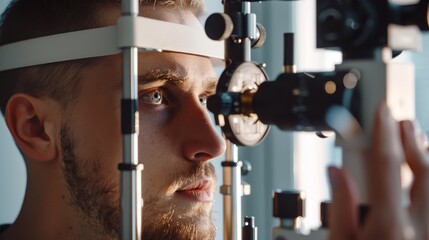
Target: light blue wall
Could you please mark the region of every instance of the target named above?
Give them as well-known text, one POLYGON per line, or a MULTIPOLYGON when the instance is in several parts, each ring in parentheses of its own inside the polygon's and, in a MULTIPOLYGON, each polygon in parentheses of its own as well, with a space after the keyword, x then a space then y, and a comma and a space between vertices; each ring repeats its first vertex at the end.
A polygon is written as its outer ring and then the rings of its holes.
POLYGON ((17 215, 22 203, 26 181, 25 168, 24 163, 17 149, 12 140, 2 117, 1 116, 0 123, 0 194, 0 223, 9 223, 13 222, 17 215))
POLYGON ((9 4, 10 0, 3 0, 5 1, 1 1, 0 4, 0 13, 4 11, 4 10, 7 6, 9 4))
MULTIPOLYGON (((26 182, 25 167, 24 163, 16 147, 13 142, 2 117, 0 117, 0 224, 13 222, 18 213, 22 203, 26 182)), ((3 12, 10 0, 2 0, 0 3, 0 12, 3 12)))
POLYGON ((416 116, 420 123, 423 130, 429 133, 429 97, 428 93, 429 89, 429 78, 428 74, 429 54, 429 35, 427 32, 423 37, 423 51, 417 52, 412 54, 412 59, 415 64, 416 76, 416 116))

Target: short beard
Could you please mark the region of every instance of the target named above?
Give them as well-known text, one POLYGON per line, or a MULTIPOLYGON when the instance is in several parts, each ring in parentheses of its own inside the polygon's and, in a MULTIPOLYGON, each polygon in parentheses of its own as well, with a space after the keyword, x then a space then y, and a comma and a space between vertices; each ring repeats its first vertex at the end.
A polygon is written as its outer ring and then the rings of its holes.
POLYGON ((143 231, 143 239, 148 240, 214 240, 216 233, 216 229, 212 223, 211 216, 204 216, 201 224, 205 224, 206 229, 204 231, 198 230, 198 227, 195 223, 195 219, 191 217, 181 216, 177 216, 175 212, 173 206, 168 212, 161 212, 157 211, 157 203, 153 204, 150 204, 150 207, 146 206, 146 209, 151 208, 148 211, 154 218, 148 221, 144 224, 143 231), (209 219, 211 221, 206 221, 205 219, 209 219), (155 212, 157 213, 150 213, 155 212))
MULTIPOLYGON (((62 168, 65 179, 70 195, 70 205, 76 208, 93 230, 96 229, 96 234, 100 235, 101 240, 105 236, 116 239, 120 239, 120 213, 118 181, 109 181, 103 178, 99 173, 99 169, 101 165, 100 161, 97 157, 92 162, 85 159, 78 158, 75 154, 76 140, 72 137, 69 124, 66 122, 61 125, 60 137, 61 143, 63 162, 62 168)), ((169 202, 163 202, 160 200, 152 199, 145 202, 143 212, 143 228, 142 239, 147 240, 210 240, 215 238, 216 233, 216 229, 213 223, 211 210, 209 216, 197 216, 203 218, 206 223, 204 232, 198 231, 195 219, 186 219, 192 217, 179 216, 174 212, 175 207, 169 202)), ((210 176, 215 176, 213 164, 209 163, 204 165, 195 165, 195 168, 189 171, 188 177, 198 176, 202 170, 210 176)))
POLYGON ((91 225, 92 229, 97 230, 97 234, 103 236, 107 236, 119 239, 120 224, 119 203, 119 199, 117 187, 113 181, 109 182, 98 174, 101 164, 98 158, 91 162, 85 159, 78 158, 75 153, 76 142, 71 133, 69 124, 67 122, 62 124, 60 135, 63 161, 63 172, 70 195, 70 205, 76 208, 79 213, 83 214, 85 221, 91 225), (101 224, 102 228, 99 227, 101 224))

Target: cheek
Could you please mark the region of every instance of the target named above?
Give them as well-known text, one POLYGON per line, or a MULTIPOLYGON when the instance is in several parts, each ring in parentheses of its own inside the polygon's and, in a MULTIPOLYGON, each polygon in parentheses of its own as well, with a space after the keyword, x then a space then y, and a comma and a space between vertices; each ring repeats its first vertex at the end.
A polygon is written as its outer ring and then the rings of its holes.
POLYGON ((173 125, 174 121, 171 121, 173 115, 165 111, 161 111, 159 112, 152 112, 148 113, 140 112, 139 126, 139 150, 148 152, 152 154, 151 155, 165 151, 164 152, 171 149, 171 145, 177 145, 178 143, 171 131, 175 128, 173 125))
POLYGON ((146 124, 141 124, 138 138, 139 140, 139 160, 145 164, 145 168, 156 164, 154 163, 161 163, 166 160, 167 156, 170 155, 173 150, 172 145, 170 142, 171 138, 168 132, 168 127, 158 124, 155 122, 150 122, 146 121, 146 124))
POLYGON ((122 161, 122 138, 120 132, 120 124, 118 111, 103 106, 95 107, 95 105, 92 107, 81 107, 79 112, 73 117, 74 133, 76 134, 77 146, 76 152, 79 154, 78 157, 97 165, 100 174, 111 179, 118 179, 118 177, 113 177, 118 175, 117 164, 122 161))
POLYGON ((167 173, 171 171, 171 168, 175 168, 177 163, 180 158, 180 135, 173 132, 176 127, 173 126, 160 120, 165 117, 154 114, 150 114, 140 118, 139 147, 139 159, 144 165, 144 173, 146 181, 150 181, 151 177, 157 177, 161 173, 167 173))

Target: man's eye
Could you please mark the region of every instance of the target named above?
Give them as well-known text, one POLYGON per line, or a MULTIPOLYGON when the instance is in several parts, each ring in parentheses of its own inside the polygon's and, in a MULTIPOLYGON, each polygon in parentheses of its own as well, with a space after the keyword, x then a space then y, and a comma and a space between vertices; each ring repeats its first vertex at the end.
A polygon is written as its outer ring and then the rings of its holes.
POLYGON ((163 104, 164 100, 163 93, 159 90, 155 90, 150 92, 149 92, 141 95, 141 99, 144 103, 149 104, 158 105, 163 104))
POLYGON ((207 102, 208 96, 200 96, 199 99, 200 102, 203 107, 206 107, 207 106, 207 102))

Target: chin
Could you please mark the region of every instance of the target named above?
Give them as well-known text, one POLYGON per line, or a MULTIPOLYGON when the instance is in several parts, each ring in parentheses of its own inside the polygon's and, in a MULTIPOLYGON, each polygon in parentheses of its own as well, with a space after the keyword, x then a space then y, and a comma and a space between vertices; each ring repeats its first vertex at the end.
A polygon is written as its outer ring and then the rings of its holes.
MULTIPOLYGON (((173 210, 172 212, 164 214, 161 218, 156 217, 150 220, 156 220, 144 223, 143 230, 143 239, 148 240, 160 239, 158 240, 213 240, 215 238, 216 230, 212 220, 211 216, 189 216, 188 217, 189 213, 183 214, 183 215, 173 210)), ((143 222, 144 220, 148 218, 144 218, 143 222)))
POLYGON ((184 239, 189 240, 213 240, 216 233, 212 218, 212 202, 200 201, 196 201, 178 196, 174 196, 168 200, 155 202, 149 204, 145 204, 143 214, 143 229, 144 239, 161 239, 166 240, 171 239, 180 240, 184 239))

